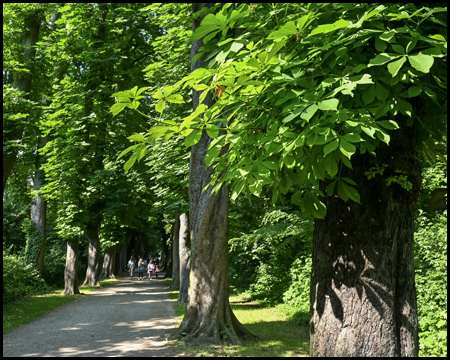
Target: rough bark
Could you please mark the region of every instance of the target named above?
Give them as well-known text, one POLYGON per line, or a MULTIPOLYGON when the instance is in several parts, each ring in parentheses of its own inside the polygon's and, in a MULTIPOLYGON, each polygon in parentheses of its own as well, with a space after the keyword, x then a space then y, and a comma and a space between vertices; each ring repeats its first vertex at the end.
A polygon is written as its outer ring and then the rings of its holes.
POLYGON ((100 275, 100 279, 104 279, 115 278, 114 271, 115 265, 116 249, 116 245, 114 245, 107 250, 104 255, 104 259, 102 269, 102 271, 100 275))
POLYGON ((77 239, 67 240, 67 250, 66 263, 64 275, 65 286, 64 295, 72 295, 80 293, 78 286, 77 272, 78 258, 78 246, 79 242, 78 237, 77 239))
MULTIPOLYGON (((19 56, 19 61, 30 71, 26 72, 18 72, 14 73, 14 88, 26 93, 25 97, 29 98, 28 93, 30 92, 33 75, 34 62, 36 51, 35 45, 39 38, 40 24, 43 17, 42 11, 41 11, 38 6, 36 12, 31 14, 26 18, 24 20, 24 28, 22 33, 21 48, 21 52, 19 56)), ((13 148, 4 146, 3 155, 3 195, 6 187, 7 180, 14 166, 18 151, 17 147, 13 148)), ((9 137, 13 140, 21 139, 23 135, 24 127, 23 125, 19 125, 11 132, 9 137)))
POLYGON ((189 230, 188 217, 186 213, 180 214, 179 246, 180 270, 180 286, 178 302, 182 303, 186 303, 188 298, 189 279, 190 269, 190 247, 189 230))
POLYGON ((127 233, 129 234, 126 235, 125 246, 120 249, 119 256, 119 261, 116 262, 117 266, 116 267, 116 272, 119 274, 125 271, 126 271, 127 264, 128 260, 127 255, 128 248, 131 240, 131 234, 127 233))
MULTIPOLYGON (((223 187, 213 195, 211 185, 204 192, 203 190, 209 183, 213 171, 212 167, 206 168, 205 158, 211 139, 204 130, 200 140, 191 150, 189 180, 189 187, 192 247, 191 252, 191 265, 190 282, 186 312, 182 323, 176 335, 186 333, 190 343, 206 343, 219 344, 224 341, 236 344, 245 339, 253 338, 252 334, 241 325, 234 315, 229 304, 228 279, 228 187, 223 187)), ((191 59, 197 54, 204 42, 200 40, 192 42, 191 59)), ((204 60, 201 58, 191 65, 191 71, 205 66, 204 60)), ((193 91, 193 104, 194 110, 199 104, 200 92, 193 91)), ((209 94, 203 102, 210 107, 213 100, 209 94)), ((198 11, 208 4, 194 4, 194 11, 198 11)), ((194 30, 200 25, 200 20, 194 20, 194 30)))
POLYGON ((100 226, 100 217, 96 217, 88 224, 87 235, 89 242, 88 264, 86 272, 86 277, 84 282, 81 286, 100 286, 99 279, 99 274, 98 270, 99 266, 100 252, 99 230, 100 226))
POLYGON ((325 219, 316 221, 313 244, 310 314, 310 356, 418 356, 417 307, 414 272, 413 234, 414 230, 414 206, 418 196, 421 180, 420 166, 414 155, 415 137, 411 130, 398 130, 392 134, 390 147, 382 145, 377 152, 377 163, 389 165, 384 173, 369 181, 363 173, 371 167, 369 155, 356 155, 352 158, 353 170, 345 169, 341 176, 347 176, 357 181, 361 199, 361 205, 350 201, 346 203, 336 197, 327 198, 327 215, 325 219), (413 186, 412 191, 405 191, 398 183, 387 186, 385 178, 396 174, 395 170, 406 171, 413 186))
POLYGON ((175 216, 175 221, 173 230, 172 257, 172 282, 171 289, 179 289, 180 285, 180 260, 179 251, 180 229, 180 217, 178 213, 175 216))

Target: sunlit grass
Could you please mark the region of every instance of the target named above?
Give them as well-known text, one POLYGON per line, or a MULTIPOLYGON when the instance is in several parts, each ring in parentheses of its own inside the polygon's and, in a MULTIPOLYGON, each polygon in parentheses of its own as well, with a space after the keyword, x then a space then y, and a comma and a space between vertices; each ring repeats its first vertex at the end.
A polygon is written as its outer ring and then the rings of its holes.
MULTIPOLYGON (((9 333, 21 325, 28 323, 44 315, 55 308, 92 292, 99 287, 80 287, 81 294, 67 296, 63 295, 64 289, 55 290, 45 294, 39 295, 27 296, 11 304, 3 305, 3 334, 9 333)), ((101 286, 107 286, 116 281, 116 279, 108 279, 100 281, 101 286)))
MULTIPOLYGON (((234 313, 240 322, 251 332, 261 339, 258 341, 247 342, 240 345, 227 345, 215 346, 211 345, 205 346, 191 345, 180 341, 172 343, 183 352, 183 356, 226 356, 279 357, 304 357, 309 355, 309 330, 306 326, 302 326, 291 320, 282 312, 274 307, 264 307, 255 302, 246 302, 237 296, 230 296, 230 303, 234 313)), ((185 312, 185 304, 174 304, 177 314, 179 322, 181 322, 185 312)), ((170 291, 169 294, 172 299, 178 300, 178 291, 170 291)), ((171 285, 171 279, 166 279, 166 284, 171 285)))

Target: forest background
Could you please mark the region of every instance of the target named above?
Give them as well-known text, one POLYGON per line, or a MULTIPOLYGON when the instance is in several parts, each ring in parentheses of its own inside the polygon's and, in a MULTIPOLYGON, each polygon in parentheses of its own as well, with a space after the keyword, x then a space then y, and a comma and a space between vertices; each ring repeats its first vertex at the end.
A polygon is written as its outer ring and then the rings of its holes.
MULTIPOLYGON (((132 111, 123 111, 113 117, 110 111, 115 102, 114 94, 138 86, 153 94, 189 75, 193 12, 189 4, 109 4, 3 4, 3 141, 4 145, 3 234, 3 301, 7 303, 23 296, 64 284, 67 242, 76 240, 80 250, 77 279, 89 281, 88 259, 90 244, 98 243, 103 260, 102 273, 106 277, 123 267, 123 261, 130 255, 168 253, 173 240, 174 218, 189 210, 187 184, 189 155, 185 148, 194 142, 196 134, 183 138, 169 137, 164 141, 159 140, 134 152, 132 161, 116 157, 130 145, 128 140, 140 140, 133 134, 144 133, 155 123, 132 111)), ((261 186, 258 195, 233 194, 229 213, 230 283, 248 298, 271 304, 277 304, 295 320, 305 324, 309 322, 311 259, 314 218, 303 210, 299 204, 288 200, 295 192, 285 192, 284 202, 272 203, 272 189, 261 186)), ((419 318, 420 356, 446 356, 447 301, 446 278, 447 256, 446 233, 447 212, 438 196, 447 185, 446 136, 428 151, 428 161, 422 160, 423 183, 415 214, 415 260, 419 318)), ((175 106, 165 107, 158 97, 143 96, 140 110, 156 119, 163 112, 166 119, 182 119, 192 110, 189 87, 177 92, 185 102, 174 100, 175 106)), ((259 16, 269 30, 278 29, 289 5, 247 5, 250 16, 259 16)), ((235 45, 227 51, 213 52, 209 59, 219 62, 231 52, 238 52, 243 46, 235 45)), ((300 34, 291 41, 299 41, 300 34)), ((438 61, 440 54, 433 54, 438 61)))

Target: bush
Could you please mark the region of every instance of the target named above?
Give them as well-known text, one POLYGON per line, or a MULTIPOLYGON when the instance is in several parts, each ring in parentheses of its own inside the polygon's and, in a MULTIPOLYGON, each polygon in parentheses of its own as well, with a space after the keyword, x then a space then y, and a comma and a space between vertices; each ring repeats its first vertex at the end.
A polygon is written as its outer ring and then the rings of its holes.
POLYGON ((310 286, 311 270, 311 256, 304 256, 306 257, 299 258, 294 261, 290 269, 290 273, 291 283, 287 291, 283 295, 283 305, 281 309, 294 320, 305 325, 309 323, 310 286))
POLYGON ((416 220, 417 230, 415 233, 415 255, 416 281, 418 304, 420 356, 432 356, 447 357, 447 233, 446 229, 447 225, 447 217, 445 212, 443 215, 437 215, 430 219, 422 214, 416 220))
POLYGON ((3 303, 5 304, 10 303, 27 295, 31 295, 44 292, 50 290, 43 279, 39 277, 38 271, 35 266, 25 263, 24 258, 18 255, 12 255, 5 251, 5 244, 3 244, 3 303))
POLYGON ((283 295, 291 285, 292 279, 290 270, 293 263, 296 259, 302 259, 306 256, 310 257, 313 223, 312 219, 305 219, 298 211, 287 208, 283 208, 266 213, 259 228, 252 233, 235 239, 230 240, 231 247, 230 256, 230 274, 231 284, 241 291, 245 291, 245 297, 260 300, 273 304, 283 302, 283 295))

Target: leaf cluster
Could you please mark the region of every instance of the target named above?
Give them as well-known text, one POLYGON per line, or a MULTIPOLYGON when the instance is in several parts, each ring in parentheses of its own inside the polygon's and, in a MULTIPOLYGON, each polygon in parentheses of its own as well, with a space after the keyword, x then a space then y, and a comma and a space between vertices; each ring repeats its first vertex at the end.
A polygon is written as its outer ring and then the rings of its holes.
MULTIPOLYGON (((173 135, 184 136, 186 146, 195 145, 204 130, 213 139, 205 160, 207 166, 214 166, 216 170, 212 182, 215 192, 224 184, 231 184, 233 200, 242 192, 259 196, 264 185, 273 184, 272 202, 282 199, 294 188, 290 201, 300 205, 305 215, 323 219, 327 211, 320 197, 337 195, 344 200, 360 201, 357 185, 352 179, 340 177, 342 166, 352 168, 352 155, 367 152, 375 156, 380 142, 390 143, 390 133, 406 126, 416 126, 423 148, 432 153, 444 134, 446 107, 446 67, 445 8, 417 8, 414 4, 369 5, 351 6, 344 4, 274 5, 271 11, 264 6, 252 8, 244 3, 234 10, 228 3, 217 13, 207 15, 191 39, 203 39, 205 45, 200 54, 208 63, 208 67, 196 70, 177 83, 175 87, 183 89, 188 86, 201 92, 200 103, 209 92, 217 95, 216 87, 222 89, 210 109, 202 104, 192 113, 178 121, 158 120, 162 125, 146 134, 134 148, 133 158, 138 159, 146 141, 161 137, 168 139, 173 135), (318 189, 318 182, 325 180, 330 182, 325 194, 318 189), (233 28, 243 29, 238 37, 230 35, 233 28), (285 14, 282 26, 278 14, 285 14)), ((162 91, 153 94, 160 102, 157 110, 162 114, 165 107, 164 96, 162 91)), ((399 178, 392 179, 408 187, 408 180, 399 178)))

